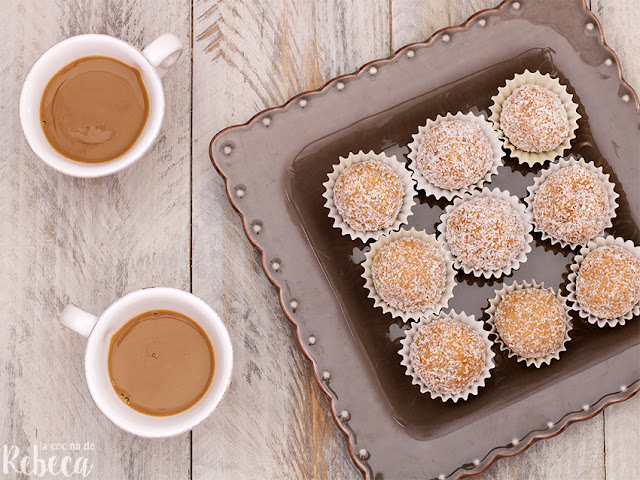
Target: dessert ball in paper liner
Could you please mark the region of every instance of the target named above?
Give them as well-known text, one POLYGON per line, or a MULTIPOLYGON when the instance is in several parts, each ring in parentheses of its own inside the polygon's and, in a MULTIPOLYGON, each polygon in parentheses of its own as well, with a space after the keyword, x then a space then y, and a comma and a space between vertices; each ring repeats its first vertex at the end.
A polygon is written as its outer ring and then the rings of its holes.
POLYGON ((528 254, 531 250, 530 242, 532 241, 530 216, 518 198, 498 189, 490 190, 485 187, 481 190, 468 193, 456 199, 452 205, 448 205, 438 227, 439 239, 445 242, 445 246, 451 253, 454 260, 454 267, 468 273, 487 278, 510 274, 512 270, 518 269, 521 263, 525 262, 528 254))
POLYGON ((371 245, 371 250, 365 254, 364 269, 365 288, 369 291, 369 298, 374 299, 374 306, 382 309, 384 313, 389 313, 406 321, 416 319, 425 314, 438 312, 447 305, 449 300, 453 295, 453 289, 455 285, 455 275, 450 255, 433 235, 428 235, 423 231, 418 231, 413 228, 409 230, 401 230, 382 237, 371 245))
POLYGON ((593 238, 604 235, 605 229, 612 227, 612 220, 616 215, 618 194, 614 190, 614 185, 609 179, 609 175, 603 173, 602 168, 571 155, 550 166, 534 179, 534 183, 527 189, 529 193, 525 200, 528 211, 531 215, 535 231, 541 232, 543 240, 574 249, 584 245, 593 238))
POLYGON ((600 327, 623 325, 629 320, 640 314, 640 249, 629 240, 625 240, 619 237, 605 236, 591 241, 575 256, 568 279, 569 300, 573 303, 572 308, 590 323, 596 324, 600 327))
POLYGON ((410 150, 408 156, 411 161, 409 166, 418 188, 435 197, 451 199, 475 188, 481 188, 485 182, 490 182, 492 175, 496 174, 504 156, 502 145, 497 133, 493 129, 491 123, 482 116, 470 113, 464 114, 459 112, 455 114, 448 113, 444 116, 437 116, 435 120, 428 119, 425 125, 419 127, 418 132, 412 136, 413 140, 408 146, 410 150))
POLYGON ((502 351, 507 351, 509 357, 516 356, 519 362, 525 362, 527 366, 540 367, 544 364, 548 364, 554 359, 558 359, 561 352, 566 350, 565 344, 570 340, 569 333, 572 327, 569 309, 565 297, 533 281, 520 283, 505 284, 490 301, 487 311, 489 318, 488 323, 497 343, 502 351))
POLYGON ((557 79, 536 71, 532 72, 526 70, 521 74, 517 74, 498 90, 498 94, 492 98, 491 114, 490 118, 499 136, 504 142, 504 147, 510 151, 510 156, 517 159, 521 163, 531 166, 551 160, 563 155, 564 151, 570 148, 570 143, 575 137, 575 132, 578 127, 577 120, 581 117, 577 112, 577 105, 573 100, 573 96, 567 92, 567 88, 557 79))
POLYGON ((361 151, 357 154, 352 153, 346 158, 340 157, 340 163, 334 166, 328 181, 324 183, 325 191, 323 195, 326 200, 325 205, 329 210, 329 215, 334 221, 333 226, 341 230, 342 234, 365 241, 378 238, 384 234, 397 229, 406 222, 415 203, 414 183, 409 172, 394 156, 389 157, 383 153, 377 154, 371 151, 367 153, 361 151))
POLYGON ((470 316, 453 310, 448 313, 442 312, 438 315, 423 317, 406 331, 406 337, 401 341, 402 347, 399 353, 402 358, 401 365, 406 366, 406 374, 412 378, 412 383, 419 386, 421 393, 429 393, 432 399, 439 398, 443 401, 451 401, 467 400, 469 395, 477 395, 479 388, 485 385, 485 380, 489 378, 494 367, 492 345, 488 332, 483 329, 483 323, 470 316))

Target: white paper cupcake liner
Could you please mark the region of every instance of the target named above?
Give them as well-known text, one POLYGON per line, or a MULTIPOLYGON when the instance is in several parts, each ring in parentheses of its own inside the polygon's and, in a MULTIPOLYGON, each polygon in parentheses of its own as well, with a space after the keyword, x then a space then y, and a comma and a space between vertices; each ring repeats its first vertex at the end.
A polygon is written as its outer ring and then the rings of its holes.
POLYGON ((443 243, 436 239, 434 234, 429 235, 424 231, 418 231, 413 228, 409 230, 402 230, 385 235, 371 245, 370 251, 365 254, 365 260, 362 264, 364 271, 362 276, 365 280, 365 287, 369 292, 368 297, 374 300, 374 307, 381 308, 384 313, 389 313, 394 317, 399 317, 405 322, 412 320, 416 320, 425 315, 438 313, 447 306, 449 301, 453 296, 453 289, 456 285, 455 278, 455 274, 450 253, 444 247, 443 243), (446 276, 444 290, 442 295, 438 302, 431 308, 423 311, 406 311, 398 309, 390 305, 381 298, 376 291, 373 281, 371 270, 374 257, 379 249, 401 238, 406 237, 416 238, 422 241, 437 248, 443 256, 446 269, 446 276))
POLYGON ((459 400, 467 400, 469 395, 477 395, 479 387, 485 387, 485 382, 491 375, 490 370, 495 367, 493 359, 495 355, 491 347, 493 343, 489 337, 489 333, 483 327, 483 322, 476 320, 474 316, 466 315, 464 312, 458 313, 453 309, 448 313, 443 312, 438 315, 432 315, 428 317, 422 317, 419 321, 412 324, 410 329, 407 330, 405 338, 401 341, 402 347, 398 353, 402 358, 401 365, 406 366, 406 374, 412 378, 412 384, 418 385, 421 393, 429 393, 432 399, 440 398, 444 402, 451 400, 455 403, 459 400), (410 356, 410 347, 414 337, 421 326, 426 325, 435 320, 450 317, 470 327, 474 331, 479 334, 485 345, 485 365, 478 379, 460 393, 454 395, 450 394, 441 394, 433 392, 429 388, 415 371, 411 363, 410 356))
POLYGON ((521 74, 517 74, 511 79, 506 81, 505 86, 498 88, 498 94, 492 97, 493 103, 490 107, 491 115, 489 119, 493 122, 494 128, 498 133, 499 137, 504 141, 504 147, 510 151, 510 156, 517 159, 522 164, 533 166, 538 163, 543 164, 547 161, 552 161, 557 157, 563 155, 564 151, 570 148, 570 143, 575 137, 578 126, 577 121, 582 116, 577 113, 577 105, 573 100, 573 96, 567 92, 566 86, 562 85, 558 79, 552 78, 549 74, 543 75, 537 71, 531 72, 526 70, 521 74), (513 91, 526 84, 534 84, 544 87, 558 95, 567 112, 569 127, 569 135, 561 144, 552 151, 536 153, 523 151, 514 146, 505 135, 500 126, 500 116, 503 104, 513 91))
POLYGON ((575 249, 584 245, 587 243, 574 243, 556 238, 541 229, 538 224, 533 213, 533 204, 536 193, 542 184, 554 173, 563 168, 571 166, 579 166, 596 175, 603 183, 607 191, 609 206, 609 216, 604 228, 593 238, 605 235, 605 229, 612 227, 612 221, 616 216, 615 210, 619 207, 616 200, 619 196, 614 190, 615 185, 610 180, 609 175, 604 173, 602 167, 596 167, 592 162, 586 162, 580 157, 570 154, 558 162, 552 164, 538 176, 534 179, 534 183, 526 189, 529 193, 525 200, 527 207, 527 211, 531 216, 534 231, 541 233, 543 240, 548 240, 553 244, 559 244, 563 247, 568 247, 575 249))
POLYGON ((526 282, 521 283, 515 282, 509 285, 504 284, 502 289, 495 292, 496 296, 489 300, 489 307, 485 312, 490 315, 487 323, 491 328, 490 333, 495 337, 495 342, 499 347, 501 351, 506 351, 509 358, 515 356, 518 362, 525 362, 527 366, 533 365, 538 368, 545 364, 549 364, 554 359, 559 360, 559 356, 561 352, 566 351, 566 344, 570 339, 569 332, 572 328, 571 318, 569 312, 571 310, 567 303, 567 298, 556 292, 551 288, 545 288, 543 283, 537 283, 536 281, 526 282), (524 288, 535 288, 544 289, 554 294, 563 307, 566 324, 565 332, 565 336, 557 350, 543 357, 528 358, 522 357, 511 350, 503 341, 498 332, 494 322, 494 315, 499 304, 505 296, 515 291, 524 288))
POLYGON ((456 198, 453 203, 447 206, 444 213, 440 217, 441 221, 437 228, 438 232, 438 239, 443 242, 445 248, 451 255, 455 269, 464 271, 467 274, 472 274, 478 277, 484 276, 487 280, 492 277, 498 278, 503 275, 510 275, 513 270, 518 270, 521 264, 526 262, 528 253, 532 250, 531 243, 533 239, 531 232, 533 227, 531 221, 531 216, 526 210, 525 205, 520 202, 517 197, 512 195, 507 191, 502 191, 496 188, 492 190, 485 187, 481 190, 465 193, 461 198, 456 198), (459 260, 451 254, 449 245, 446 239, 446 229, 448 220, 452 211, 465 202, 477 197, 483 197, 488 196, 500 199, 505 201, 517 211, 523 223, 524 229, 525 243, 523 248, 516 258, 508 265, 496 270, 486 270, 469 266, 459 260))
POLYGON ((416 181, 418 189, 424 191, 427 195, 431 195, 437 198, 445 198, 450 201, 455 197, 478 188, 482 188, 483 184, 491 182, 491 176, 498 173, 498 167, 503 164, 504 152, 502 148, 502 143, 497 133, 493 128, 491 123, 483 116, 470 113, 464 114, 460 112, 455 114, 447 113, 444 117, 439 115, 435 120, 428 119, 425 126, 419 126, 418 133, 412 135, 413 140, 408 146, 410 150, 408 157, 411 161, 407 166, 412 172, 412 178, 416 181), (453 120, 461 120, 477 124, 488 140, 491 147, 493 162, 489 171, 476 183, 464 188, 456 190, 452 190, 444 189, 432 184, 422 175, 417 166, 417 157, 420 144, 426 132, 443 122, 453 120))
POLYGON ((630 320, 634 317, 640 315, 640 302, 636 303, 632 310, 625 315, 611 319, 604 319, 597 317, 581 307, 576 296, 576 282, 581 263, 590 252, 602 246, 609 245, 615 245, 624 248, 638 258, 640 258, 640 247, 634 245, 631 240, 626 240, 620 237, 609 236, 595 238, 587 243, 574 258, 574 262, 571 266, 571 272, 568 276, 568 282, 567 289, 569 293, 568 298, 572 305, 572 309, 578 313, 580 317, 585 319, 591 324, 597 325, 602 328, 607 325, 613 327, 620 325, 625 325, 626 321, 630 320))
POLYGON ((322 185, 326 188, 323 196, 326 200, 325 207, 329 209, 329 216, 334 220, 333 227, 340 229, 343 235, 347 235, 352 239, 358 238, 364 242, 379 238, 383 235, 399 229, 401 225, 406 224, 415 203, 415 195, 414 182, 410 173, 403 164, 396 159, 395 155, 390 157, 383 153, 377 154, 372 151, 365 153, 361 151, 356 154, 350 152, 347 158, 340 157, 340 162, 333 167, 333 171, 328 175, 329 179, 322 185), (376 231, 356 231, 343 220, 334 202, 333 191, 337 178, 347 167, 366 160, 377 160, 391 167, 396 174, 401 178, 404 190, 403 203, 395 221, 390 227, 376 231))

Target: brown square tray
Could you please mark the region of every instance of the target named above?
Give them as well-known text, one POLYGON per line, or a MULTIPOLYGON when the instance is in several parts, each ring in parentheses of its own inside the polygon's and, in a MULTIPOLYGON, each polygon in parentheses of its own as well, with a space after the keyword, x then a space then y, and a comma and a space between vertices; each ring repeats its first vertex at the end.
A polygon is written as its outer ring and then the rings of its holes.
MULTIPOLYGON (((339 156, 370 149, 405 159, 412 133, 429 117, 456 111, 487 112, 492 96, 507 79, 527 68, 558 76, 574 96, 582 116, 571 152, 602 166, 615 183, 620 205, 610 233, 639 243, 640 195, 640 110, 635 92, 622 80, 616 55, 605 45, 599 23, 581 1, 523 0, 474 14, 463 26, 444 29, 427 42, 406 46, 387 59, 372 62, 355 73, 331 80, 321 89, 296 96, 283 106, 259 113, 246 124, 225 129, 211 139, 211 160, 225 178, 230 201, 242 216, 247 236, 262 252, 262 263, 267 276, 278 287, 283 311, 296 326, 301 350, 311 359, 318 382, 331 399, 332 414, 349 439, 350 454, 368 478, 454 478, 481 471, 499 456, 517 454, 537 439, 557 435, 569 422, 592 417, 607 404, 628 398, 640 389, 640 323, 635 319, 621 327, 600 329, 574 316, 570 342, 560 360, 539 369, 528 368, 496 350, 496 368, 480 394, 456 405, 422 395, 400 365, 399 342, 406 326, 373 307, 360 276, 366 245, 341 235, 326 214, 322 184, 339 156)), ((536 279, 552 287, 565 289, 573 252, 550 244, 535 234, 533 250, 519 270, 497 282, 459 273, 451 307, 481 319, 489 300, 504 282, 536 279)), ((541 166, 527 169, 508 157, 489 186, 505 189, 522 198, 541 166)), ((433 234, 446 203, 421 195, 408 224, 433 234)))

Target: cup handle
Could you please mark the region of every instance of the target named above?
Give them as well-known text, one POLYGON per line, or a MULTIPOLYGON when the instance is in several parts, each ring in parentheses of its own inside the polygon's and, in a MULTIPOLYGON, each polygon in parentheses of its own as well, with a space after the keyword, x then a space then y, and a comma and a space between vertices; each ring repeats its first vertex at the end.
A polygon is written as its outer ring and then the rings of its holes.
POLYGON ((179 58, 183 50, 183 45, 176 35, 167 33, 158 37, 145 48, 142 52, 147 59, 155 68, 158 74, 161 78, 169 71, 179 58))
POLYGON ((89 336, 94 326, 97 321, 97 317, 79 308, 72 304, 68 304, 61 314, 60 321, 63 325, 77 332, 85 337, 89 336))

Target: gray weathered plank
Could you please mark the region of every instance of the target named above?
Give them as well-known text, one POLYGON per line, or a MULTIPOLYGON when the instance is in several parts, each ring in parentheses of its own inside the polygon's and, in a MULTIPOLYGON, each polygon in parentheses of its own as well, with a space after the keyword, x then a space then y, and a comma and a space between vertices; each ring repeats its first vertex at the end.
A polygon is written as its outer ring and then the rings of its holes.
MULTIPOLYGON (((636 455, 640 448, 640 395, 620 404, 609 407, 604 411, 605 454, 606 480, 623 480, 640 477, 640 456, 636 455)), ((640 10, 637 3, 632 1, 591 0, 591 8, 601 23, 607 44, 617 53, 621 64, 623 76, 636 92, 640 93, 640 58, 637 54, 640 50, 640 37, 637 33, 640 22, 640 10)))
POLYGON ((245 237, 239 218, 229 205, 222 180, 216 175, 208 158, 208 142, 217 131, 229 125, 243 122, 262 109, 280 104, 301 91, 317 88, 334 76, 352 71, 367 61, 389 54, 388 5, 364 1, 344 2, 228 0, 219 2, 196 1, 194 15, 194 69, 193 262, 193 291, 222 313, 235 345, 235 370, 228 395, 211 418, 193 432, 194 478, 301 478, 359 478, 360 474, 347 453, 345 440, 330 416, 327 399, 316 385, 309 362, 299 353, 293 329, 281 311, 275 290, 263 274, 258 254, 245 237))
POLYGON ((409 43, 424 41, 440 29, 461 24, 470 16, 477 11, 489 8, 493 8, 501 3, 501 0, 475 0, 460 2, 451 2, 444 0, 390 0, 392 12, 391 30, 392 46, 394 51, 409 43))
POLYGON ((559 435, 551 438, 538 441, 523 452, 517 455, 498 459, 484 472, 476 476, 477 480, 563 479, 604 480, 603 431, 603 414, 601 413, 592 419, 570 425, 559 435))
POLYGON ((640 395, 636 394, 634 397, 622 403, 607 407, 604 412, 605 440, 605 463, 607 480, 623 480, 640 478, 640 460, 637 455, 640 450, 640 395))
POLYGON ((0 444, 15 445, 24 452, 44 443, 95 442, 97 451, 87 454, 93 466, 92 478, 189 478, 189 434, 162 441, 141 439, 125 433, 109 422, 92 402, 84 378, 83 357, 85 340, 57 322, 61 310, 69 300, 97 314, 124 293, 151 285, 166 285, 185 289, 189 288, 190 51, 190 2, 186 0, 164 3, 149 1, 72 2, 67 1, 3 2, 0 29, 5 34, 0 66, 0 114, 3 120, 0 130, 0 209, 0 266, 3 282, 0 292, 0 444), (31 152, 21 132, 17 110, 21 84, 31 65, 47 48, 69 36, 84 33, 108 33, 142 47, 166 30, 177 34, 187 47, 185 56, 165 80, 167 103, 165 122, 158 141, 142 161, 118 175, 96 180, 76 180, 51 170, 31 152))
POLYGON ((637 94, 640 90, 640 57, 638 53, 640 49, 640 37, 637 33, 640 22, 640 9, 637 1, 631 0, 591 0, 591 10, 601 23, 607 45, 612 48, 619 58, 622 68, 623 77, 634 89, 637 94))

